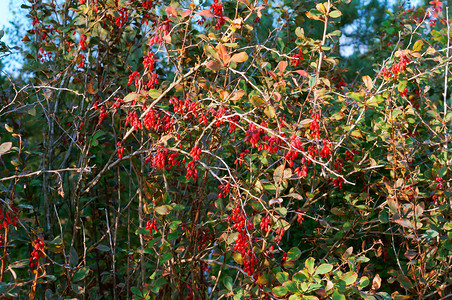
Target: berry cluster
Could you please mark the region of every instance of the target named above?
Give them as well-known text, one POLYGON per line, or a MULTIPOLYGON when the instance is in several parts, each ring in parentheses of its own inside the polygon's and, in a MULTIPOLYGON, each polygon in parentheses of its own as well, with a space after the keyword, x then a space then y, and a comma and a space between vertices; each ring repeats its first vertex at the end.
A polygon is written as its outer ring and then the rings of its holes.
MULTIPOLYGON (((166 165, 170 170, 176 163, 179 164, 177 160, 178 154, 179 153, 169 153, 168 149, 162 146, 161 146, 156 153, 152 158, 152 166, 156 167, 158 169, 163 169, 166 165)), ((146 160, 148 161, 150 158, 149 156, 146 160)))
POLYGON ((437 177, 436 179, 437 185, 437 189, 443 189, 444 185, 443 187, 443 178, 441 177, 437 177))
POLYGON ((198 147, 198 145, 196 145, 191 149, 190 154, 193 159, 189 162, 188 163, 186 167, 186 173, 187 171, 186 177, 187 181, 191 179, 192 177, 195 182, 197 180, 198 172, 198 171, 195 167, 195 162, 200 159, 201 152, 201 148, 198 147))
POLYGON ((17 218, 18 210, 18 209, 12 205, 10 206, 14 213, 12 213, 9 211, 4 212, 2 208, 0 208, 0 229, 9 227, 10 224, 13 224, 13 226, 16 226, 18 221, 18 216, 17 218))
POLYGON ((125 126, 127 126, 130 124, 135 130, 137 129, 141 129, 141 122, 138 115, 136 111, 132 111, 134 112, 129 112, 129 113, 126 119, 125 126))
POLYGON ((271 219, 272 219, 270 215, 267 216, 262 218, 260 225, 261 230, 265 233, 267 233, 269 232, 271 228, 270 229, 271 223, 271 219))
POLYGON ((392 66, 390 69, 383 68, 380 73, 384 78, 392 78, 395 80, 398 78, 399 74, 403 72, 406 68, 409 62, 409 61, 406 55, 401 55, 400 57, 400 61, 392 66))
POLYGON ((223 15, 223 4, 217 0, 214 0, 214 2, 210 7, 215 17, 217 17, 217 22, 214 27, 215 30, 220 30, 222 25, 224 25, 225 21, 225 19, 223 15))
POLYGON ((165 21, 161 23, 155 23, 154 25, 155 31, 155 35, 150 38, 149 42, 149 46, 151 47, 155 44, 158 43, 160 47, 161 46, 163 42, 164 38, 165 35, 166 37, 169 33, 169 26, 168 22, 170 21, 165 21))
POLYGON ((331 144, 328 140, 324 139, 323 142, 324 143, 323 147, 320 152, 320 156, 323 158, 326 158, 333 153, 331 151, 330 148, 331 144))
POLYGON ((116 19, 115 22, 116 25, 120 28, 124 26, 128 19, 128 9, 125 7, 119 8, 118 6, 117 11, 119 15, 116 19))
POLYGON ((35 270, 38 266, 39 264, 39 260, 44 257, 45 244, 44 243, 42 239, 38 238, 34 240, 33 245, 33 249, 30 256, 30 269, 31 271, 35 270))
POLYGON ((234 209, 232 215, 229 216, 228 219, 232 224, 232 229, 238 230, 238 236, 235 242, 234 250, 240 253, 242 257, 244 266, 244 271, 250 276, 254 274, 254 270, 257 263, 257 259, 255 254, 252 249, 252 245, 250 236, 246 230, 252 230, 254 227, 252 223, 247 221, 245 215, 238 204, 234 209))
POLYGON ((304 54, 303 54, 301 49, 300 48, 299 52, 293 55, 292 56, 292 60, 291 62, 292 66, 296 67, 301 65, 301 62, 304 57, 304 54))
POLYGON ((300 137, 296 135, 292 135, 290 138, 291 148, 289 152, 285 155, 285 158, 289 166, 292 167, 295 159, 297 158, 299 151, 304 151, 304 147, 302 146, 302 142, 300 137))
POLYGON ((153 221, 149 220, 147 221, 146 228, 144 229, 149 230, 149 234, 151 235, 153 234, 153 230, 158 231, 157 227, 157 223, 155 218, 153 221))
POLYGON ((124 153, 124 149, 121 143, 122 142, 117 142, 117 145, 118 149, 117 147, 118 158, 121 159, 123 158, 124 153))
POLYGON ((227 184, 223 184, 218 187, 220 190, 220 192, 218 196, 220 198, 225 197, 229 194, 231 185, 230 182, 225 183, 227 184))
POLYGON ((298 209, 296 213, 297 215, 297 219, 296 221, 299 226, 301 226, 304 221, 304 212, 300 209, 298 209))

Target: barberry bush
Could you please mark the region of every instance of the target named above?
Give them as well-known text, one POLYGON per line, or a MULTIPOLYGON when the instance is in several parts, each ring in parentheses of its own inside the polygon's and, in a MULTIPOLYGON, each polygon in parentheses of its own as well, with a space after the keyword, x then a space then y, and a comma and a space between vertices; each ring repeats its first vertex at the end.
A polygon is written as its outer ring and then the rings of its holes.
POLYGON ((388 11, 379 36, 367 46, 374 68, 352 78, 346 61, 338 50, 344 1, 311 2, 249 1, 170 2, 166 1, 81 0, 77 1, 31 1, 23 6, 32 22, 23 40, 26 61, 21 82, 10 79, 2 98, 1 118, 0 239, 1 247, 0 292, 2 297, 112 299, 403 299, 420 298, 445 299, 452 295, 451 144, 452 99, 450 88, 450 23, 447 11, 439 0, 417 9, 388 11))

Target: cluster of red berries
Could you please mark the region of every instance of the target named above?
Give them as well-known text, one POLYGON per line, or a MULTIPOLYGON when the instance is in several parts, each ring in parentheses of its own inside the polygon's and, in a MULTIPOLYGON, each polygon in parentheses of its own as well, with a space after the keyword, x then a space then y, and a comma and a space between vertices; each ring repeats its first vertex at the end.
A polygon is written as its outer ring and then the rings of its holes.
POLYGON ((135 87, 138 88, 139 88, 140 82, 140 73, 136 71, 133 71, 129 76, 128 83, 126 84, 130 85, 133 81, 135 83, 135 87))
MULTIPOLYGON (((169 132, 173 131, 174 127, 175 120, 170 116, 166 114, 161 114, 157 113, 157 111, 153 109, 150 109, 146 114, 143 121, 144 125, 147 130, 153 129, 155 131, 160 133, 169 132)), ((147 110, 146 105, 143 105, 143 110, 145 111, 147 110)))
POLYGON ((141 122, 136 111, 132 111, 134 112, 129 112, 129 113, 126 119, 125 126, 127 126, 130 124, 135 130, 137 129, 141 129, 141 122))
POLYGON ((153 51, 149 51, 147 55, 145 56, 144 57, 143 63, 145 70, 151 71, 154 70, 155 63, 153 51))
POLYGON ((229 194, 231 185, 230 182, 225 183, 227 184, 223 184, 218 187, 220 190, 220 192, 218 196, 220 198, 225 197, 229 194))
POLYGON ((115 21, 115 24, 120 28, 124 26, 128 19, 128 9, 125 7, 119 8, 118 6, 117 10, 118 14, 119 14, 115 21))
POLYGON ((217 0, 214 0, 214 2, 210 7, 213 12, 214 16, 217 17, 217 22, 214 27, 215 30, 217 30, 221 29, 221 26, 224 25, 225 21, 225 19, 223 15, 223 4, 217 0))
POLYGON ((53 54, 52 52, 43 50, 42 48, 39 48, 38 53, 38 57, 41 63, 47 62, 50 61, 51 58, 53 54))
POLYGON ((143 0, 142 3, 143 9, 148 9, 152 8, 153 4, 153 0, 143 0))
MULTIPOLYGON (((197 232, 196 239, 197 247, 198 251, 200 251, 208 246, 213 239, 214 238, 213 235, 209 229, 199 229, 197 232)), ((208 272, 208 267, 207 270, 208 272)))
POLYGON ((333 181, 333 186, 336 187, 340 187, 338 188, 342 189, 342 184, 344 181, 344 179, 342 178, 331 178, 333 181))
POLYGON ((260 225, 261 230, 265 233, 267 233, 269 232, 271 228, 270 229, 271 223, 271 219, 272 219, 270 215, 267 216, 262 218, 260 225))
POLYGON ((399 74, 403 72, 406 68, 409 62, 409 61, 406 55, 401 55, 400 60, 399 62, 395 64, 389 69, 383 68, 380 73, 383 77, 388 78, 392 78, 395 80, 397 79, 399 74))
MULTIPOLYGON (((302 166, 295 168, 294 173, 299 177, 303 178, 307 177, 307 173, 308 169, 306 165, 302 165, 302 166)), ((305 158, 302 158, 301 163, 304 164, 305 160, 305 158)))
POLYGON ((117 148, 118 158, 121 159, 123 158, 124 152, 124 147, 123 147, 121 142, 117 142, 117 148))
POLYGON ((244 161, 245 155, 246 155, 250 153, 250 151, 251 150, 247 149, 245 151, 240 153, 238 158, 234 161, 234 164, 242 165, 245 160, 244 161))
POLYGON ((188 115, 187 118, 190 119, 192 115, 195 117, 199 116, 198 115, 198 111, 199 109, 198 104, 192 101, 188 98, 184 101, 180 100, 176 97, 171 97, 170 102, 173 106, 173 110, 175 114, 184 115, 188 115))
POLYGON ((408 91, 408 90, 406 87, 403 91, 399 92, 402 97, 407 97, 408 91))
POLYGON ((296 213, 297 215, 297 223, 300 227, 304 221, 304 212, 300 209, 298 209, 296 213))
POLYGON ((87 49, 86 50, 87 45, 86 41, 87 37, 85 35, 81 34, 80 37, 79 43, 80 47, 80 50, 86 51, 87 49))
POLYGON ((45 244, 44 243, 42 239, 38 238, 34 240, 33 245, 33 249, 30 256, 30 269, 31 271, 35 270, 38 266, 39 262, 40 259, 44 257, 45 244))
POLYGON ((312 112, 311 117, 313 121, 310 124, 310 130, 311 130, 310 134, 314 139, 320 136, 319 124, 318 122, 320 119, 320 115, 317 113, 313 113, 312 112))
POLYGON ((246 133, 246 137, 245 137, 244 141, 249 141, 251 144, 254 148, 260 139, 260 135, 264 133, 264 131, 262 128, 258 127, 253 123, 251 123, 250 122, 249 127, 246 133))
POLYGON ((326 158, 333 153, 331 151, 330 148, 331 144, 328 140, 324 139, 323 142, 324 143, 323 147, 320 152, 320 156, 323 158, 326 158))
POLYGON ((281 226, 280 228, 276 229, 275 242, 275 243, 280 244, 281 241, 284 235, 285 231, 281 226))
POLYGON ((443 189, 444 185, 443 187, 443 178, 441 177, 437 177, 436 179, 437 185, 437 189, 443 189))
POLYGON ((155 218, 153 221, 149 220, 147 221, 146 228, 144 229, 149 230, 149 234, 151 235, 153 234, 153 230, 158 231, 157 227, 157 223, 155 218))
POLYGON ((352 163, 354 159, 354 155, 358 154, 360 152, 354 149, 350 152, 351 151, 346 150, 344 154, 345 154, 345 160, 348 161, 352 161, 352 163))
POLYGON ((37 17, 34 17, 32 21, 32 23, 33 29, 28 32, 32 33, 37 35, 36 36, 40 37, 43 41, 47 42, 49 37, 49 34, 53 34, 55 31, 59 31, 50 25, 47 27, 44 25, 42 23, 37 17))
POLYGON ((304 151, 304 147, 302 146, 302 142, 300 137, 294 134, 290 137, 291 150, 290 148, 289 152, 285 155, 285 158, 289 166, 292 167, 295 159, 297 158, 299 151, 304 151))
POLYGON ((238 204, 234 209, 232 215, 229 216, 228 219, 232 224, 232 229, 238 230, 238 236, 235 242, 234 251, 240 252, 243 260, 244 267, 244 271, 250 276, 254 273, 254 269, 257 263, 257 259, 255 254, 252 249, 250 236, 246 230, 252 230, 254 227, 252 223, 247 221, 245 215, 238 204))
POLYGON ((0 229, 9 227, 10 224, 13 224, 13 226, 16 226, 18 221, 18 216, 17 218, 18 213, 18 209, 12 205, 10 206, 14 213, 14 214, 9 211, 9 210, 5 212, 4 213, 2 208, 0 208, 0 229))
MULTIPOLYGON (((179 154, 175 152, 171 153, 170 154, 168 149, 162 146, 161 146, 156 153, 152 158, 152 166, 153 166, 159 169, 163 169, 166 165, 170 170, 176 163, 179 164, 177 160, 178 155, 179 154)), ((147 160, 149 159, 148 157, 147 160)))
POLYGON ((186 177, 187 181, 191 179, 192 177, 195 182, 197 180, 198 172, 198 171, 195 167, 195 162, 200 159, 201 152, 201 148, 198 147, 198 145, 196 145, 191 149, 190 154, 193 159, 189 162, 188 163, 186 167, 186 173, 187 171, 186 177))
POLYGON ((292 54, 292 59, 291 64, 295 67, 300 66, 301 64, 302 59, 304 58, 304 54, 303 54, 301 49, 300 48, 299 52, 293 55, 292 54))
POLYGON ((169 26, 168 22, 170 21, 165 21, 161 23, 156 23, 154 24, 155 30, 155 35, 150 38, 149 42, 149 46, 151 47, 155 44, 158 43, 160 47, 161 46, 163 42, 163 37, 168 35, 169 33, 169 26))

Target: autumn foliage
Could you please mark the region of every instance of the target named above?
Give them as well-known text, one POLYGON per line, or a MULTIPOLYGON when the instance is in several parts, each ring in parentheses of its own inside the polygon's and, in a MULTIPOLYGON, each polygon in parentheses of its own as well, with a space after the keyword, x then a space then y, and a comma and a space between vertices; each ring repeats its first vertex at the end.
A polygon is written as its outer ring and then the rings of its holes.
POLYGON ((76 1, 35 1, 22 5, 32 22, 23 41, 26 61, 22 80, 8 80, 9 90, 1 99, 0 186, 0 294, 6 298, 157 299, 445 299, 452 294, 451 145, 452 100, 448 86, 450 79, 450 21, 439 0, 413 10, 395 9, 381 25, 381 34, 367 51, 374 61, 374 68, 352 78, 348 61, 339 50, 342 11, 348 4, 341 1, 277 3, 273 1, 210 1, 206 3, 154 1, 84 0, 76 1))

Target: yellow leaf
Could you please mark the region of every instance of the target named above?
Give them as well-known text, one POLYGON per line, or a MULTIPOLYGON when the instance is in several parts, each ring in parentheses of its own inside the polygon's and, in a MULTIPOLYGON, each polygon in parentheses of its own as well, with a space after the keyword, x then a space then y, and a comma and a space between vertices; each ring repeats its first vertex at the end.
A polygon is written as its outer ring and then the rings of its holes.
POLYGON ((369 92, 372 89, 373 85, 373 83, 370 77, 371 76, 366 75, 362 77, 362 79, 365 85, 369 92))

